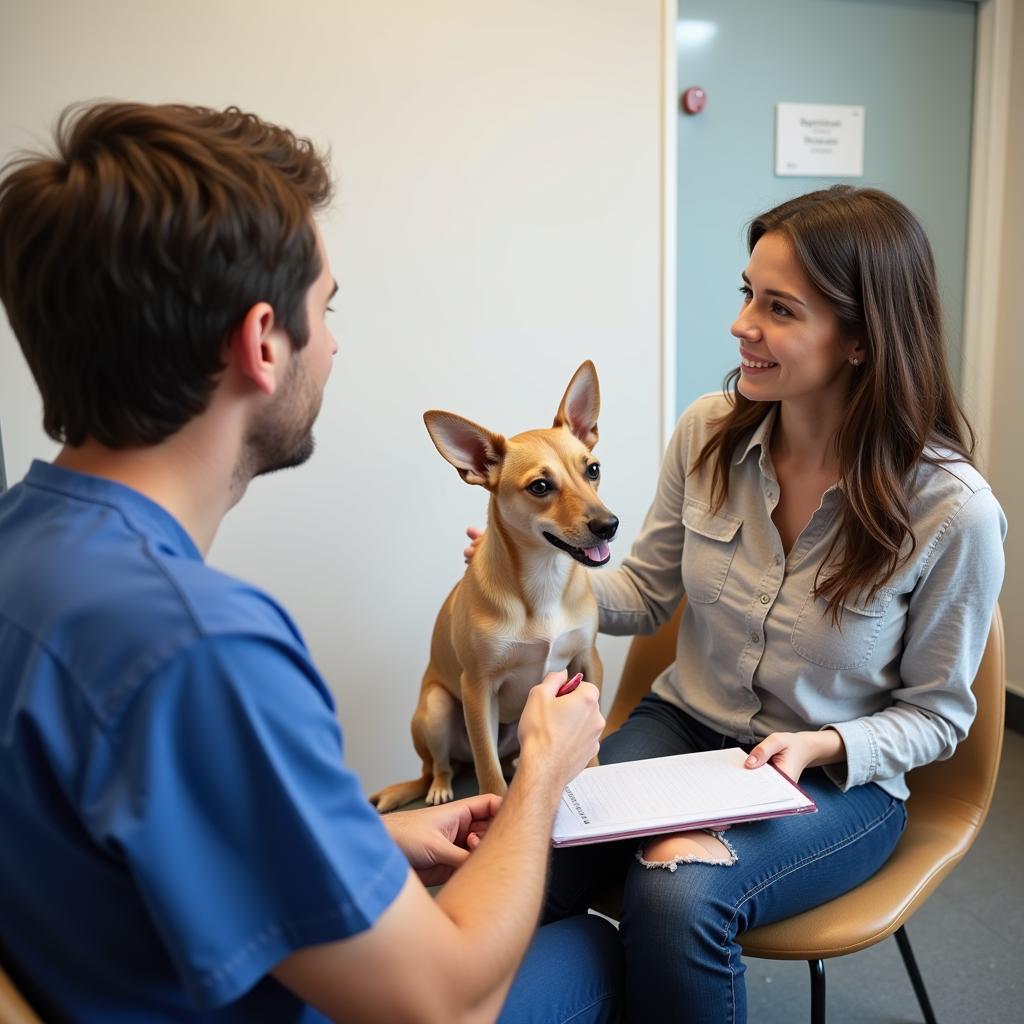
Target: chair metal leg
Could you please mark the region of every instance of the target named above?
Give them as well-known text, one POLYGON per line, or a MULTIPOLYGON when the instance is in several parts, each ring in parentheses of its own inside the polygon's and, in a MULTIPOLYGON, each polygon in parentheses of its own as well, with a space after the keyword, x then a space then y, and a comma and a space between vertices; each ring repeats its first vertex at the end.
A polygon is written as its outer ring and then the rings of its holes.
POLYGON ((825 971, 823 959, 807 961, 811 975, 811 1024, 825 1024, 826 1018, 826 990, 825 971))
POLYGON ((916 995, 926 1024, 937 1024, 935 1016, 920 972, 904 927, 900 927, 895 933, 897 943, 916 995))

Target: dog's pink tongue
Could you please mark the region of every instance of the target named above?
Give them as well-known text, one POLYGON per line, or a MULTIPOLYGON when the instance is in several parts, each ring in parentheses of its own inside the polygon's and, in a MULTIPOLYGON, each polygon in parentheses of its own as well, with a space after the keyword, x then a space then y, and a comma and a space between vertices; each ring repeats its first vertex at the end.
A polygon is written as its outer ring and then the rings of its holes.
POLYGON ((602 542, 594 547, 584 549, 587 558, 595 562, 602 562, 606 560, 610 557, 610 549, 608 543, 602 542))

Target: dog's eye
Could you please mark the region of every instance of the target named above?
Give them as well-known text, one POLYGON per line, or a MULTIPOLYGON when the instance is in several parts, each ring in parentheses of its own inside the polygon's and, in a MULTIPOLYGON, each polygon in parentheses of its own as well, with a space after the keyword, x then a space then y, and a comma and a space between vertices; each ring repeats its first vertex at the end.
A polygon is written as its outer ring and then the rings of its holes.
POLYGON ((536 496, 543 496, 548 494, 552 489, 550 482, 542 478, 533 481, 527 486, 527 490, 532 494, 536 496))
POLYGON ((590 480, 598 480, 600 477, 600 464, 596 463, 591 463, 586 468, 586 474, 590 480))

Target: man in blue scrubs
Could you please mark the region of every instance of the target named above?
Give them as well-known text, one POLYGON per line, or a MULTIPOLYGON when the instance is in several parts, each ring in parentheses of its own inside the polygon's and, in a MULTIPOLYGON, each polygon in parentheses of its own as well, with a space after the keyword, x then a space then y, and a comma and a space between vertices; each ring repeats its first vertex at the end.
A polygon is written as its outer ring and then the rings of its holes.
POLYGON ((347 769, 332 701, 295 624, 271 596, 204 564, 220 522, 254 476, 303 462, 313 450, 312 431, 336 346, 324 319, 336 288, 313 214, 330 200, 328 170, 310 143, 242 111, 104 103, 72 111, 59 124, 56 153, 9 165, 0 183, 0 297, 42 395, 45 430, 64 446, 53 464, 38 462, 0 501, 0 961, 48 1019, 83 1021, 234 1021, 607 1020, 615 1014, 619 970, 617 933, 599 918, 578 918, 535 932, 552 820, 562 787, 594 755, 603 721, 591 685, 555 700, 562 673, 534 687, 521 722, 521 764, 503 805, 491 795, 380 819, 347 769), (446 882, 434 900, 423 886, 446 882))

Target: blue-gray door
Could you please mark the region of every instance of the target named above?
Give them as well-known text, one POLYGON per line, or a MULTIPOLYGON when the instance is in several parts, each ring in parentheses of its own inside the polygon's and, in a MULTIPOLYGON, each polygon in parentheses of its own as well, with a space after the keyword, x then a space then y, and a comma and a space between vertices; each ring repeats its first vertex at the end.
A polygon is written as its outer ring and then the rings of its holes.
POLYGON ((947 319, 954 373, 958 373, 963 307, 973 92, 976 4, 959 0, 680 0, 677 39, 679 87, 700 86, 707 92, 706 108, 698 115, 678 114, 677 412, 699 395, 719 388, 726 373, 737 364, 737 346, 728 329, 738 310, 740 273, 745 265, 744 227, 751 217, 789 197, 840 182, 875 186, 895 194, 921 218, 934 247, 947 319), (808 178, 774 176, 775 105, 782 102, 865 106, 864 173, 861 178, 808 178))

